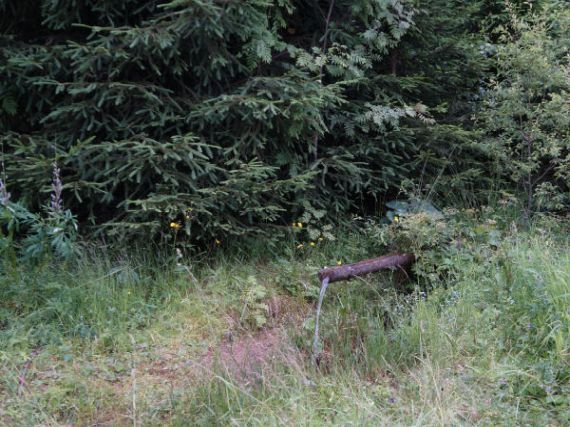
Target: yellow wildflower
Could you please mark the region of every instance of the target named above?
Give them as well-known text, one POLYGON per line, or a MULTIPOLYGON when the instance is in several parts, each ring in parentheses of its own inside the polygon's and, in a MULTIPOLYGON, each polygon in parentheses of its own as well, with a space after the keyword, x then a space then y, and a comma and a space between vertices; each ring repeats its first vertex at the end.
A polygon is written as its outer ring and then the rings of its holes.
POLYGON ((398 221, 399 223, 399 216, 396 215, 393 220, 393 221, 397 223, 398 221))
POLYGON ((183 226, 180 223, 176 222, 171 222, 170 224, 170 228, 175 229, 173 230, 178 230, 183 226))
POLYGON ((317 246, 316 245, 316 243, 314 242, 310 242, 310 246, 313 247, 317 246))
POLYGON ((303 224, 300 222, 298 222, 297 225, 298 228, 303 228, 303 224))
POLYGON ((325 239, 323 237, 319 237, 318 240, 320 242, 321 242, 325 239))
POLYGON ((337 263, 338 266, 341 266, 342 265, 342 261, 340 260, 338 260, 337 263))
POLYGON ((217 246, 221 245, 221 241, 217 239, 215 239, 215 243, 217 246))

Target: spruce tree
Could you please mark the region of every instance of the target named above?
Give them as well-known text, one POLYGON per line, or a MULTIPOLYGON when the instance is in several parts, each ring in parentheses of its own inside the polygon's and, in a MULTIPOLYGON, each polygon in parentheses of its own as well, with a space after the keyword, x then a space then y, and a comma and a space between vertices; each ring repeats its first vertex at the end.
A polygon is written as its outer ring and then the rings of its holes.
POLYGON ((479 55, 469 29, 476 34, 479 2, 456 11, 441 1, 359 0, 246 0, 102 1, 74 0, 0 1, 0 137, 8 184, 13 196, 32 209, 39 205, 50 185, 51 165, 55 158, 61 167, 65 202, 79 218, 84 230, 128 237, 172 237, 171 224, 178 239, 207 242, 230 235, 254 236, 281 228, 302 215, 330 222, 352 211, 372 212, 387 195, 396 194, 403 180, 424 174, 437 175, 454 162, 440 160, 447 154, 476 157, 471 150, 468 97, 480 76, 479 55))

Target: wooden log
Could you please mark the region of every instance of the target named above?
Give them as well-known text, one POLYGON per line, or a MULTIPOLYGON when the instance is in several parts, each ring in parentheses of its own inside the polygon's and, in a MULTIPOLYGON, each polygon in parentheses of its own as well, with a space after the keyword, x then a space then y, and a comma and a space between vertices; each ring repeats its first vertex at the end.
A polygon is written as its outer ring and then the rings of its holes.
POLYGON ((320 270, 318 274, 319 280, 322 282, 325 278, 329 278, 329 282, 334 282, 344 280, 385 269, 393 267, 402 267, 413 263, 416 259, 414 254, 410 253, 403 253, 399 254, 392 254, 362 261, 355 263, 332 267, 326 267, 320 270))

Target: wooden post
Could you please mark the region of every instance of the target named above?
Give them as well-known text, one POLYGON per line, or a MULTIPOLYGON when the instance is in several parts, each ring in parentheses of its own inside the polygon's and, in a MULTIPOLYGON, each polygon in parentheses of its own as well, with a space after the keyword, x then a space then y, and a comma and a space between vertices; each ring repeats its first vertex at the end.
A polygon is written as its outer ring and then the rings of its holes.
POLYGON ((413 263, 416 259, 415 255, 411 253, 403 253, 399 254, 394 254, 361 261, 356 263, 332 267, 326 267, 320 270, 318 274, 318 278, 322 282, 325 278, 329 278, 329 282, 334 282, 344 280, 385 269, 393 267, 403 267, 413 263))

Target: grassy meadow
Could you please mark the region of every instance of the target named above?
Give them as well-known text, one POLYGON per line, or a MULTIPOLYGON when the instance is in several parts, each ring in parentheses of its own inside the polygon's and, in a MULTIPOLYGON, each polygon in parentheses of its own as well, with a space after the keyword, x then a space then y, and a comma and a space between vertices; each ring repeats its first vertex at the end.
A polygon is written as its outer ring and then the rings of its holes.
POLYGON ((378 254, 369 234, 348 231, 336 239, 298 249, 295 241, 287 242, 281 255, 241 257, 231 251, 218 253, 215 259, 130 253, 110 254, 100 249, 85 249, 79 259, 66 263, 49 262, 31 266, 4 259, 0 281, 0 425, 12 426, 295 425, 568 425, 570 416, 570 241, 563 223, 550 219, 538 220, 526 230, 506 225, 483 243, 477 236, 478 229, 499 227, 489 218, 470 222, 462 242, 428 252, 437 255, 438 270, 428 270, 419 252, 419 270, 406 273, 397 271, 331 284, 322 307, 319 366, 312 362, 311 345, 319 285, 315 274, 321 266, 355 261, 378 254))

